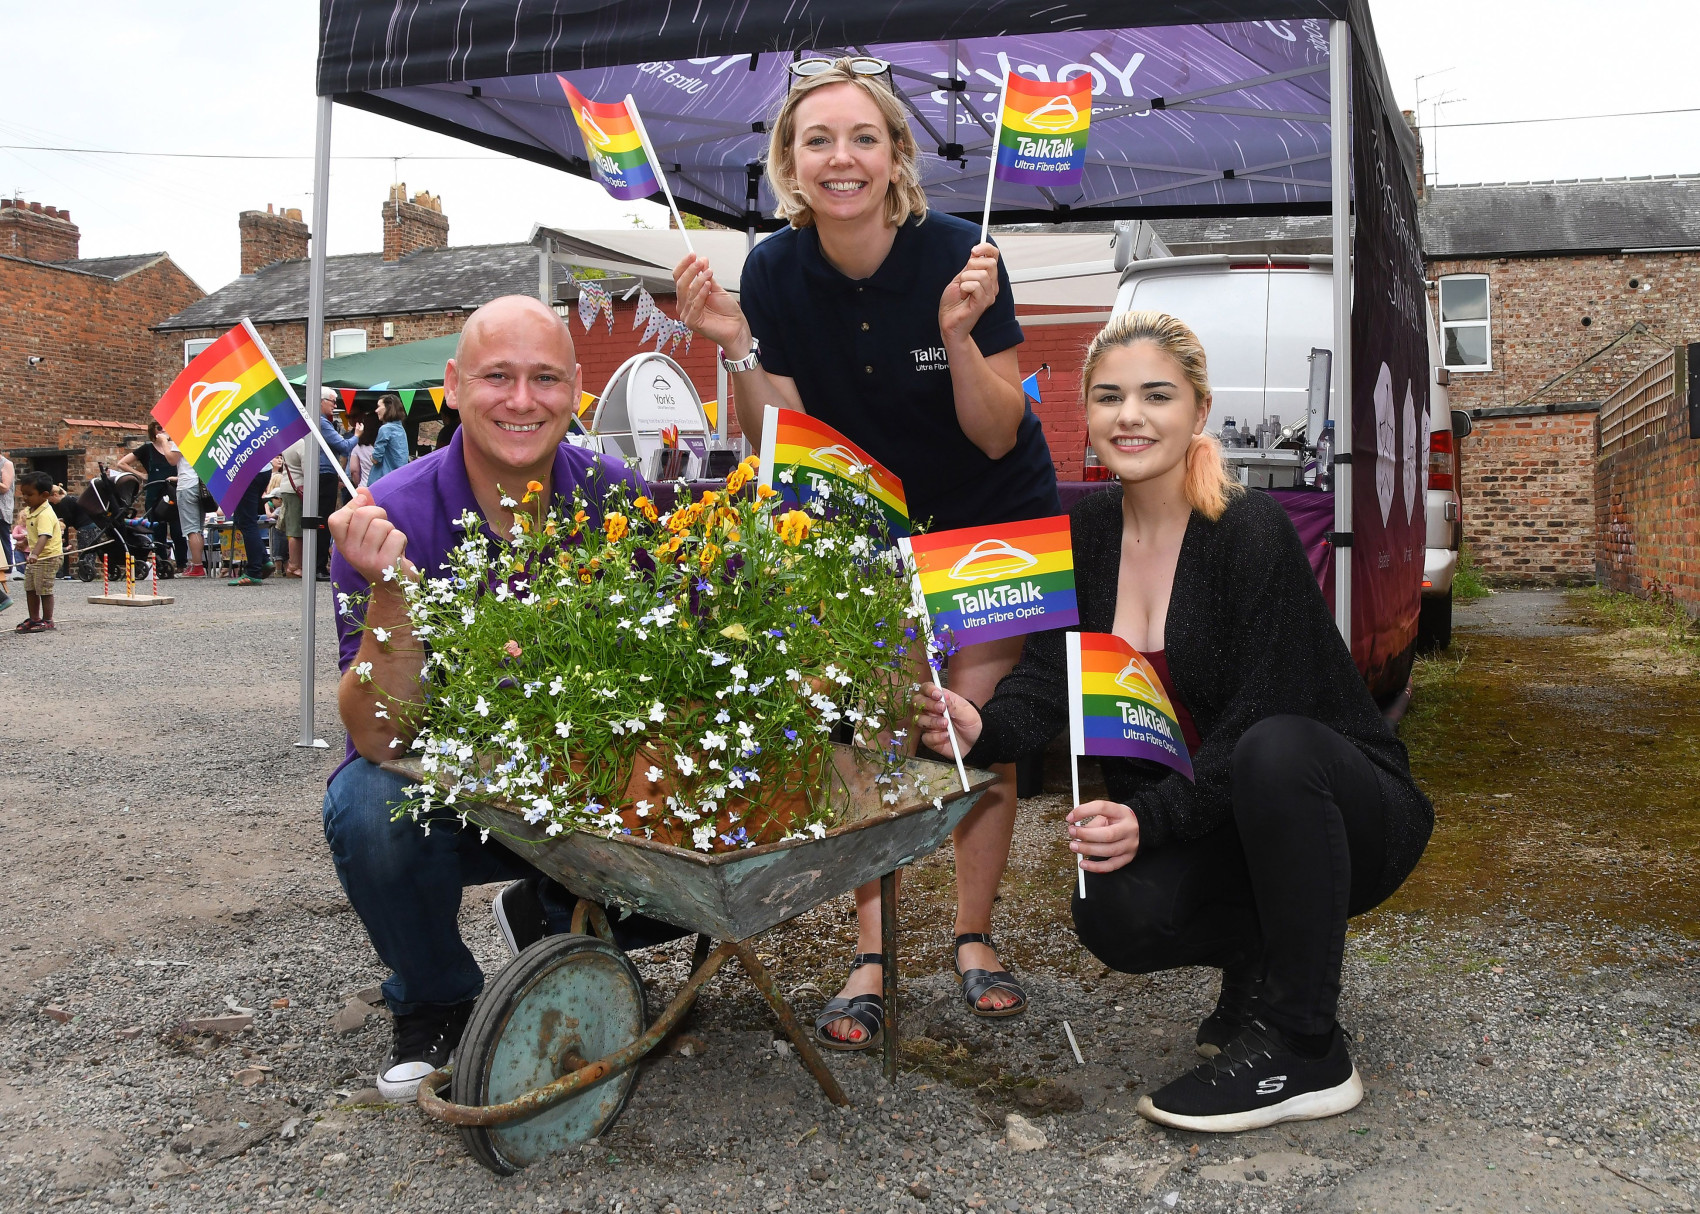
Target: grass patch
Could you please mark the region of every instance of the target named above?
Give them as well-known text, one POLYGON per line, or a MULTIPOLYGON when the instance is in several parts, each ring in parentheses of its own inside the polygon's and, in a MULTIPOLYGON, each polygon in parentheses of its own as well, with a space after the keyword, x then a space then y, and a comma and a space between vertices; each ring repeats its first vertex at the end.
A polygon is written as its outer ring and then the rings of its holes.
POLYGON ((1475 564, 1469 544, 1465 543, 1460 546, 1459 560, 1454 575, 1452 594, 1455 602, 1466 602, 1478 600, 1489 596, 1492 592, 1482 579, 1479 571, 1475 564))
POLYGON ((1670 649, 1691 655, 1700 655, 1700 620, 1691 617, 1667 586, 1656 584, 1645 598, 1596 586, 1584 589, 1577 597, 1602 626, 1615 629, 1650 628, 1662 633, 1670 649))

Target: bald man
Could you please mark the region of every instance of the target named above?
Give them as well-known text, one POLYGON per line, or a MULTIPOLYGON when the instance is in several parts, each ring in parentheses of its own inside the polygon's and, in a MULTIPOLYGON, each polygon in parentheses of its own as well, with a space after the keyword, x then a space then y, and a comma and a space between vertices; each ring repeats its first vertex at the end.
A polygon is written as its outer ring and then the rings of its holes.
MULTIPOLYGON (((468 320, 444 376, 445 403, 461 421, 448 445, 386 476, 330 517, 340 653, 339 707, 348 735, 347 756, 330 781, 324 804, 324 826, 339 878, 382 961, 393 971, 382 990, 394 1017, 394 1043, 379 1075, 378 1089, 387 1100, 412 1100, 421 1078, 449 1060, 483 983, 481 971, 457 930, 462 886, 511 879, 498 902, 498 924, 511 951, 567 926, 572 909, 567 894, 494 839, 486 843, 451 817, 432 822, 429 833, 412 820, 393 821, 405 782, 377 765, 405 752, 416 730, 403 705, 422 703, 423 647, 411 637, 399 582, 384 575, 393 568, 402 579, 436 575, 464 533, 459 519, 469 511, 483 519, 484 538, 495 548, 512 529, 514 513, 503 504, 504 490, 516 499, 529 481, 539 481, 556 508, 567 514, 576 488, 595 504, 614 481, 644 487, 623 464, 562 442, 580 398, 581 377, 569 329, 553 311, 531 297, 504 297, 479 308, 468 320), (358 628, 361 607, 341 611, 342 595, 361 596, 371 591, 364 622, 389 633, 386 644, 358 628), (370 663, 371 681, 362 681, 350 668, 370 663)), ((621 940, 630 947, 656 941, 635 934, 621 940)))

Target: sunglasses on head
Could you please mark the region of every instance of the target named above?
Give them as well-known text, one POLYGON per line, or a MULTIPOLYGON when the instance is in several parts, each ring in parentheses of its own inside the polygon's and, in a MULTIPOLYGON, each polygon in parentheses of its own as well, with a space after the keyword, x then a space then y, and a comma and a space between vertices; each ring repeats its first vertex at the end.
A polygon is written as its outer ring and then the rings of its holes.
POLYGON ((789 72, 796 81, 805 80, 822 74, 835 68, 840 68, 860 77, 884 77, 887 87, 891 86, 891 66, 889 62, 872 56, 854 56, 837 59, 813 57, 796 60, 788 65, 789 72))

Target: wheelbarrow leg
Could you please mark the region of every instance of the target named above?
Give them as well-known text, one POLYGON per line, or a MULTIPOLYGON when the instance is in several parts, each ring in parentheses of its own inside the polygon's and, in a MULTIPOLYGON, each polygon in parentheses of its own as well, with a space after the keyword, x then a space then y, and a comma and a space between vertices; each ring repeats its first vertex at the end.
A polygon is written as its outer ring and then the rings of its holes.
POLYGON ((846 1106, 850 1103, 810 1038, 796 1018, 795 1013, 767 970, 746 942, 730 945, 749 977, 775 1013, 782 1027, 797 1050, 804 1064, 817 1081, 830 1101, 837 1105, 846 1106))
POLYGON ((898 1041, 897 908, 897 875, 894 871, 880 877, 881 937, 884 1018, 883 1055, 883 1068, 886 1081, 895 1084, 897 1076, 898 1041))

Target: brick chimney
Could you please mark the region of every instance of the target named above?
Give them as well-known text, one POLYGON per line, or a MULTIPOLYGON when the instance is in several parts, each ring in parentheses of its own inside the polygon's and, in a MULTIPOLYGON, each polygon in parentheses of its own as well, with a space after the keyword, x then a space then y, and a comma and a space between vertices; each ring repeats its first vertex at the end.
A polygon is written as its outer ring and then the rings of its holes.
POLYGON ((71 220, 70 212, 19 199, 0 199, 0 254, 44 262, 75 260, 79 254, 80 230, 71 220))
POLYGON ((1413 110, 1403 110, 1402 115, 1415 140, 1416 146, 1416 166, 1417 170, 1415 190, 1417 199, 1423 198, 1426 187, 1426 173, 1422 134, 1413 110))
POLYGON ((265 212, 245 211, 239 214, 240 247, 241 253, 240 273, 246 276, 277 261, 307 258, 309 250, 309 231, 298 208, 276 209, 269 203, 265 212))
POLYGON ((383 261, 395 261, 420 249, 448 247, 449 222, 443 214, 440 198, 422 190, 409 199, 405 183, 399 183, 391 186, 388 199, 383 207, 383 261))

